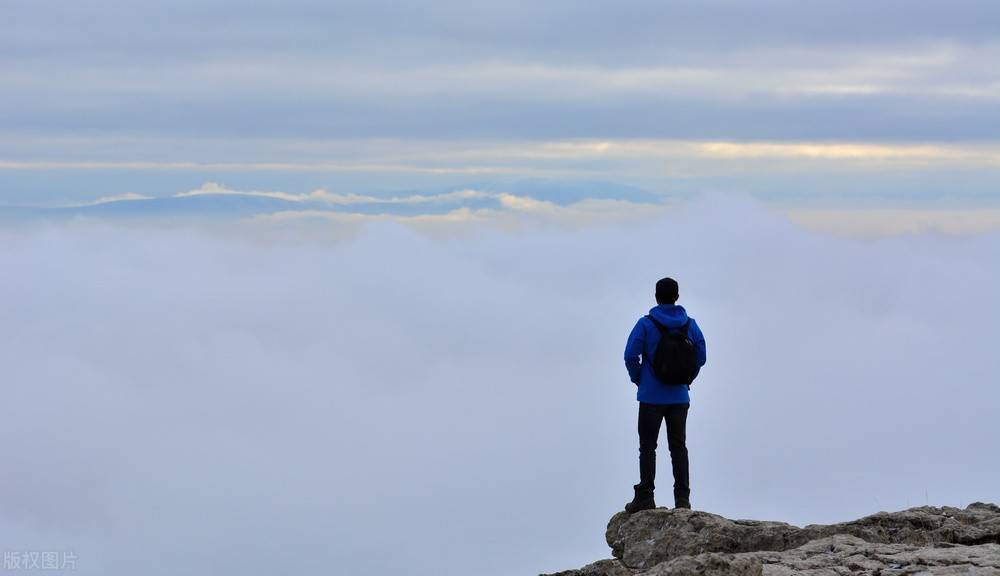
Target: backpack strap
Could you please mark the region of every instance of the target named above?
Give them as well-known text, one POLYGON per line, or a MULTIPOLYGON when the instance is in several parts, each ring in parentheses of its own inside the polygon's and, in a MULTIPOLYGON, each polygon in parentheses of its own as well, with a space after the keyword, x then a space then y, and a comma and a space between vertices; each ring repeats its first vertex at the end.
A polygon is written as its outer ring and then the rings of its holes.
POLYGON ((685 323, 681 328, 682 333, 686 336, 688 335, 690 323, 691 322, 690 317, 689 317, 685 323))
POLYGON ((651 315, 647 314, 645 317, 651 321, 661 334, 662 337, 667 331, 667 327, 658 321, 654 319, 651 315))

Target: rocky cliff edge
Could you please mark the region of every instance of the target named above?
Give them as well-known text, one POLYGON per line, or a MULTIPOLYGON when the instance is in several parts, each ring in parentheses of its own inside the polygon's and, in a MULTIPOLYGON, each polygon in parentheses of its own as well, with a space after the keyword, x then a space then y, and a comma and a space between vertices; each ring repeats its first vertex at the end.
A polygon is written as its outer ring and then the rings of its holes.
POLYGON ((614 558, 593 563, 577 570, 564 571, 549 576, 823 576, 858 575, 885 576, 908 575, 953 575, 1000 576, 1000 505, 976 502, 964 508, 923 506, 893 513, 881 512, 854 521, 830 525, 810 525, 802 528, 779 522, 748 520, 731 520, 708 512, 660 508, 630 515, 620 511, 610 519, 605 536, 614 558))

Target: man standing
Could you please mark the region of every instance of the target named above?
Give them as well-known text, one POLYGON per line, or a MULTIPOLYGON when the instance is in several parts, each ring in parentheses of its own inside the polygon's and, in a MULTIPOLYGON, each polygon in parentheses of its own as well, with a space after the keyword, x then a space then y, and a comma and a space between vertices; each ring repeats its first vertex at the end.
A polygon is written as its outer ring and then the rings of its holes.
POLYGON ((674 500, 676 508, 690 508, 688 457, 686 446, 686 420, 690 402, 689 385, 706 361, 706 348, 704 336, 694 319, 689 317, 682 306, 676 305, 679 295, 678 283, 670 278, 663 278, 656 283, 655 294, 657 305, 650 310, 649 314, 639 319, 628 337, 624 355, 625 364, 631 381, 638 386, 637 399, 639 403, 638 422, 640 483, 634 486, 634 499, 624 507, 628 513, 655 508, 654 491, 657 440, 661 421, 665 419, 674 480, 674 500))

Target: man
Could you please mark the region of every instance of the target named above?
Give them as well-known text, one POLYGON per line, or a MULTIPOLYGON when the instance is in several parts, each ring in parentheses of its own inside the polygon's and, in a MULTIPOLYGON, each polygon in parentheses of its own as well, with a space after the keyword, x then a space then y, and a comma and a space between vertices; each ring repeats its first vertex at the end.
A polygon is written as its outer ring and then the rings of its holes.
POLYGON ((674 480, 674 500, 676 508, 690 508, 688 457, 686 446, 686 421, 690 401, 688 384, 667 384, 658 379, 652 367, 655 352, 663 334, 676 334, 686 329, 686 336, 693 346, 694 366, 692 379, 706 362, 706 348, 704 336, 694 319, 689 317, 683 307, 675 304, 679 297, 679 284, 671 278, 663 278, 656 283, 655 294, 657 305, 650 310, 649 315, 639 319, 628 337, 624 355, 625 364, 631 381, 638 386, 637 397, 639 403, 638 422, 640 483, 634 486, 634 499, 624 507, 628 513, 655 508, 654 491, 657 440, 661 421, 665 419, 674 480))

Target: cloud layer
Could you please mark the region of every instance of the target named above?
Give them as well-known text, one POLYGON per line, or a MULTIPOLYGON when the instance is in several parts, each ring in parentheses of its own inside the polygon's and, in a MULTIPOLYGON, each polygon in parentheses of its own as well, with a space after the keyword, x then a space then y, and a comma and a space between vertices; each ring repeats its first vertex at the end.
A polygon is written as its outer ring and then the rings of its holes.
POLYGON ((741 2, 596 2, 585 8, 574 2, 496 3, 429 0, 401 6, 386 2, 263 2, 236 10, 226 1, 129 4, 116 0, 6 3, 0 21, 0 65, 6 88, 0 96, 0 122, 11 135, 151 135, 195 140, 206 137, 407 138, 504 138, 642 137, 651 138, 939 140, 995 139, 998 44, 987 23, 997 18, 997 7, 989 1, 900 3, 855 1, 802 4, 781 0, 748 6, 741 2))
MULTIPOLYGON (((162 197, 130 193, 102 197, 89 202, 51 207, 0 207, 0 222, 12 225, 30 225, 40 222, 64 222, 70 220, 98 220, 157 226, 195 225, 228 229, 235 225, 247 233, 296 233, 304 229, 333 238, 352 234, 368 222, 394 221, 425 233, 448 236, 475 234, 480 227, 518 228, 527 225, 556 225, 563 228, 615 222, 642 222, 679 208, 685 203, 676 197, 663 197, 632 187, 596 182, 520 181, 491 189, 460 188, 449 191, 388 196, 334 193, 320 188, 307 193, 235 190, 209 181, 194 189, 162 197)), ((806 228, 847 236, 872 237, 933 232, 958 235, 1000 230, 1000 209, 989 207, 949 208, 924 204, 911 207, 877 207, 843 208, 780 205, 773 211, 806 228)))
POLYGON ((606 518, 623 504, 635 479, 634 397, 620 358, 626 334, 651 304, 652 282, 667 273, 681 280, 682 300, 707 333, 710 361, 695 386, 689 433, 695 506, 730 516, 822 523, 923 503, 959 505, 1000 498, 995 448, 1000 307, 995 302, 1000 238, 995 234, 957 237, 907 236, 864 242, 807 233, 749 201, 715 196, 640 222, 558 230, 527 224, 512 232, 487 228, 460 239, 431 239, 393 221, 371 222, 347 243, 302 235, 216 234, 211 227, 147 228, 80 222, 0 230, 0 290, 7 413, 0 426, 10 472, 0 480, 0 540, 10 549, 73 550, 81 574, 353 573, 486 574, 537 573, 608 555, 601 536, 606 518))

